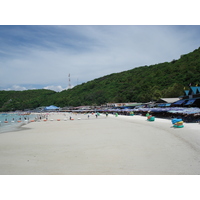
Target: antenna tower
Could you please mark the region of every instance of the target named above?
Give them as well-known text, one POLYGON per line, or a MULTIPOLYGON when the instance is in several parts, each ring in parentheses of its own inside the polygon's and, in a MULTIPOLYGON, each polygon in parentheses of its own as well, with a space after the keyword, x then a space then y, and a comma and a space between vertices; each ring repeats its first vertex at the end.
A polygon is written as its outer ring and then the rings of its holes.
POLYGON ((68 89, 71 89, 71 85, 70 74, 68 76, 68 89))

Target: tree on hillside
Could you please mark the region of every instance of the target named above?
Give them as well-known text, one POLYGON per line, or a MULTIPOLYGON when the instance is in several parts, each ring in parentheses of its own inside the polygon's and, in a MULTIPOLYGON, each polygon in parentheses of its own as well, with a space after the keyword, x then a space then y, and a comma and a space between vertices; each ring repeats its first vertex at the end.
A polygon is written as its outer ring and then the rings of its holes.
POLYGON ((167 88, 164 92, 163 97, 167 98, 174 97, 178 97, 184 95, 184 86, 180 84, 176 83, 173 84, 173 85, 167 88))

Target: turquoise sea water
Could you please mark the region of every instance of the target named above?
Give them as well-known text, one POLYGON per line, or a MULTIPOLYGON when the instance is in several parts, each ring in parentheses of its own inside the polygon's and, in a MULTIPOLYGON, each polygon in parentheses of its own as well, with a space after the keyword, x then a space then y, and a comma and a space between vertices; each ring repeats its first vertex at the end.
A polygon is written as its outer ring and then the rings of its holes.
POLYGON ((19 114, 7 113, 2 113, 4 114, 0 114, 0 133, 11 131, 13 131, 26 124, 30 122, 28 121, 35 119, 36 115, 35 114, 25 115, 27 114, 23 114, 17 113, 19 114))

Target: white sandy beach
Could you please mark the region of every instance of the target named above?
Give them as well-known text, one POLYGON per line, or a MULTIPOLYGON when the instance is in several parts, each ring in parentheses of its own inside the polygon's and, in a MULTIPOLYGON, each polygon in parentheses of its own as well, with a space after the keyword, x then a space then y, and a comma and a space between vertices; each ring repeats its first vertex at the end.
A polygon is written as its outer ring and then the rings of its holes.
POLYGON ((110 114, 106 119, 105 115, 101 115, 97 118, 92 114, 88 120, 87 115, 72 115, 73 121, 68 120, 69 115, 59 114, 55 113, 50 115, 48 121, 34 122, 30 123, 23 127, 18 131, 4 133, 0 134, 0 174, 3 175, 196 175, 200 174, 200 124, 185 124, 185 128, 173 128, 170 120, 160 119, 156 118, 154 122, 147 121, 146 117, 138 116, 120 116, 116 117, 110 114), (67 121, 63 120, 67 117, 67 121))

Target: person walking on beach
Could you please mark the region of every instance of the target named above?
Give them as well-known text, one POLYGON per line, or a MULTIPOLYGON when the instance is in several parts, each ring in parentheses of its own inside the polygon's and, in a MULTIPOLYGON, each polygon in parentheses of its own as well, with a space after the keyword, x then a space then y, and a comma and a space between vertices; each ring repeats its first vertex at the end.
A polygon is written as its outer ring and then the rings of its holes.
POLYGON ((96 113, 95 115, 97 119, 98 115, 98 114, 96 113))
POLYGON ((88 113, 88 120, 90 116, 88 113))

